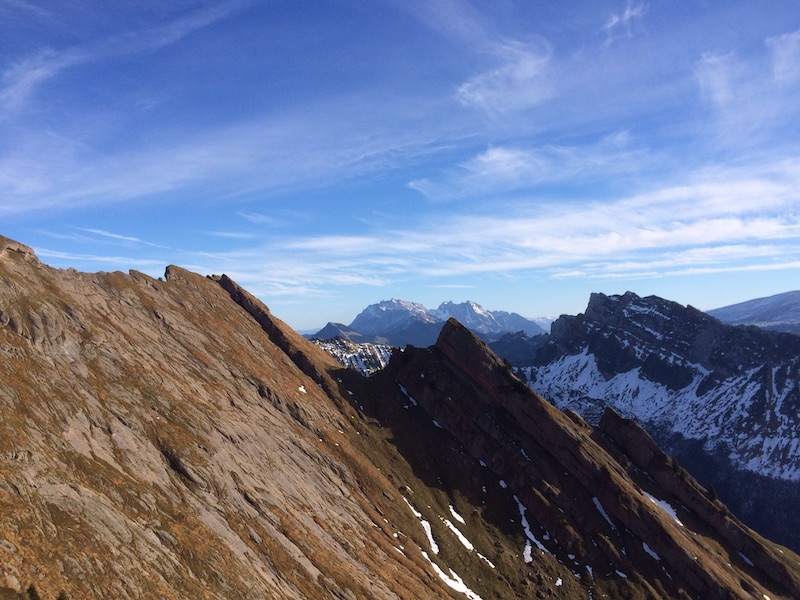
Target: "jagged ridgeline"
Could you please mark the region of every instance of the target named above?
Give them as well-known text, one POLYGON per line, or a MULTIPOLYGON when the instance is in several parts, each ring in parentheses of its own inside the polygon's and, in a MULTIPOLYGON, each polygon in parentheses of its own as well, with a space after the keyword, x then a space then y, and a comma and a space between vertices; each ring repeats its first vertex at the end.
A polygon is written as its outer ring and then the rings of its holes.
POLYGON ((263 304, 226 277, 205 277, 169 266, 163 282, 137 272, 86 274, 43 266, 28 247, 0 237, 0 598, 23 598, 32 585, 44 599, 62 592, 69 598, 582 598, 800 598, 799 557, 744 527, 711 492, 701 487, 636 425, 609 411, 594 429, 574 413, 557 410, 525 386, 478 338, 451 319, 432 348, 395 350, 387 367, 369 378, 341 367, 332 357, 276 319, 263 304))

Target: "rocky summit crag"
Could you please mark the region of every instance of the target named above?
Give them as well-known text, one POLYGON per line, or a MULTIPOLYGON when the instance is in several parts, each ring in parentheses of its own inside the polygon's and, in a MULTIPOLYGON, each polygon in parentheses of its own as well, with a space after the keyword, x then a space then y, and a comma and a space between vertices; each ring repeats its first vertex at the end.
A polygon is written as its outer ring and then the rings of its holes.
POLYGON ((137 272, 87 274, 43 266, 29 248, 0 237, 0 598, 21 598, 32 584, 45 599, 63 590, 72 599, 113 598, 470 598, 791 598, 800 596, 800 558, 753 533, 661 451, 639 427, 609 411, 595 430, 574 413, 562 413, 527 388, 482 342, 455 321, 448 321, 433 348, 395 350, 387 368, 368 379, 346 369, 273 316, 262 303, 225 276, 204 277, 169 266, 162 281, 137 272))
POLYGON ((548 342, 538 350, 532 367, 522 369, 531 386, 560 408, 575 410, 596 425, 607 405, 642 424, 656 440, 708 486, 713 487, 733 510, 761 531, 796 549, 800 548, 800 438, 800 336, 744 326, 729 326, 698 310, 654 297, 641 298, 630 292, 620 296, 592 295, 584 315, 563 316, 553 324, 548 342))

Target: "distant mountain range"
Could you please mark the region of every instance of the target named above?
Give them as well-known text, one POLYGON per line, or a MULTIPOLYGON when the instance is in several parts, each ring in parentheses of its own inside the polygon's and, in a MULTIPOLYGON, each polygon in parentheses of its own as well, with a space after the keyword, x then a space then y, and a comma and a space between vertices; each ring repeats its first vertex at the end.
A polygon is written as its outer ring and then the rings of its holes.
POLYGON ((401 347, 408 345, 422 347, 434 344, 443 325, 452 316, 485 341, 495 341, 507 333, 523 332, 530 337, 545 334, 545 327, 549 328, 550 319, 528 319, 518 314, 504 311, 487 311, 474 302, 455 303, 451 301, 444 302, 436 309, 430 310, 421 304, 392 298, 370 305, 359 314, 350 325, 330 322, 318 332, 307 337, 314 339, 330 339, 338 337, 358 343, 365 342, 391 345, 401 347))
POLYGON ((766 329, 800 334, 800 291, 791 291, 767 297, 756 299, 708 311, 709 314, 725 323, 753 325, 766 329))

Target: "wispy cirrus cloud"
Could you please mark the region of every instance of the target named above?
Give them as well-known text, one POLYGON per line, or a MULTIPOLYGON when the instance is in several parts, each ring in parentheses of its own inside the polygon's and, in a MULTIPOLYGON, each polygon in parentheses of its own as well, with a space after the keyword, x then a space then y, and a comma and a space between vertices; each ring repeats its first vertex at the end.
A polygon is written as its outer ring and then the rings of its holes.
POLYGON ((639 26, 646 11, 646 5, 642 3, 634 4, 629 2, 621 13, 615 13, 611 14, 603 25, 602 29, 606 35, 606 45, 610 45, 616 39, 622 35, 630 39, 639 26))
POLYGON ((704 53, 696 63, 695 74, 702 97, 712 111, 717 123, 718 136, 724 143, 741 143, 748 140, 763 141, 765 135, 771 133, 775 127, 783 127, 786 120, 800 115, 800 108, 796 101, 800 88, 800 30, 767 38, 764 42, 764 52, 753 56, 742 57, 733 51, 704 53))
MULTIPOLYGON (((5 68, 0 77, 0 104, 7 117, 24 109, 39 87, 70 68, 113 57, 151 52, 180 41, 184 37, 217 21, 245 4, 243 0, 235 0, 200 9, 169 23, 147 29, 129 31, 73 47, 59 49, 46 47, 30 55, 18 59, 5 68)), ((22 8, 27 8, 27 3, 21 3, 22 8)), ((38 11, 41 16, 49 15, 38 11)))
MULTIPOLYGON (((50 134, 36 135, 0 157, 0 214, 10 214, 55 206, 84 206, 134 200, 178 190, 199 190, 206 195, 211 189, 224 200, 253 193, 268 194, 300 186, 310 188, 379 171, 389 171, 399 164, 423 160, 440 143, 424 132, 359 124, 355 116, 371 101, 366 99, 333 113, 313 115, 288 113, 241 121, 200 132, 184 132, 157 145, 139 146, 101 154, 85 148, 77 141, 54 144, 50 134)), ((264 221, 274 217, 253 211, 244 211, 251 221, 264 221)))
POLYGON ((149 271, 163 271, 165 263, 157 258, 143 258, 139 256, 115 254, 79 253, 54 250, 38 246, 35 250, 38 257, 45 260, 55 260, 65 261, 71 264, 78 264, 87 265, 88 270, 93 271, 92 265, 100 266, 104 269, 114 266, 126 271, 133 268, 145 269, 149 271))
POLYGON ((234 240, 248 240, 252 239, 256 237, 254 233, 248 232, 226 231, 208 231, 204 234, 215 237, 234 240))
POLYGON ((30 97, 39 86, 70 67, 86 61, 89 55, 81 50, 71 50, 64 52, 58 52, 48 49, 39 52, 35 55, 26 57, 7 68, 0 78, 0 104, 6 113, 14 113, 24 107, 30 97))
POLYGON ((457 88, 457 97, 463 105, 478 108, 490 114, 496 114, 527 109, 538 105, 554 96, 553 74, 549 67, 552 56, 552 49, 549 42, 541 37, 534 37, 531 41, 511 40, 495 42, 489 46, 488 51, 494 58, 496 63, 493 67, 474 76, 457 88))
POLYGON ((477 10, 469 3, 462 0, 442 0, 438 2, 430 2, 426 0, 392 0, 397 8, 410 14, 427 27, 447 37, 471 44, 482 44, 489 36, 487 29, 487 22, 477 10))
POLYGON ((772 78, 779 85, 796 85, 800 80, 800 30, 766 38, 766 45, 771 54, 772 78))
MULTIPOLYGON (((520 273, 541 269, 555 277, 663 277, 672 273, 789 268, 794 268, 800 258, 800 214, 797 210, 798 165, 786 165, 786 169, 761 178, 757 171, 698 172, 693 179, 682 185, 653 189, 647 193, 622 199, 570 206, 565 201, 512 207, 486 214, 453 214, 445 221, 423 219, 407 228, 383 232, 379 235, 339 236, 315 236, 292 240, 289 244, 294 265, 306 265, 298 271, 310 274, 309 287, 316 275, 330 281, 346 270, 350 279, 364 283, 371 280, 382 284, 417 273, 446 284, 449 277, 479 273, 520 273)), ((263 257, 280 250, 260 248, 263 257)))
POLYGON ((565 145, 548 144, 537 147, 492 146, 444 172, 437 178, 430 177, 409 182, 408 186, 435 200, 448 200, 488 194, 496 196, 505 192, 535 187, 545 183, 559 182, 571 178, 618 174, 642 169, 650 157, 647 152, 634 146, 627 131, 620 131, 603 137, 595 142, 578 145, 565 145))
POLYGON ((127 269, 133 266, 158 277, 166 264, 178 264, 203 274, 226 273, 255 294, 276 303, 332 297, 349 288, 380 290, 414 281, 435 288, 471 289, 474 282, 487 278, 522 279, 534 277, 556 281, 625 281, 739 272, 752 273, 800 268, 800 215, 797 192, 800 187, 800 163, 795 162, 735 169, 707 169, 694 172, 678 185, 652 185, 648 191, 614 200, 572 203, 568 199, 509 202, 500 210, 484 210, 464 204, 444 217, 428 214, 405 220, 404 226, 369 228, 359 233, 324 233, 313 235, 284 231, 239 217, 254 228, 237 240, 237 249, 220 251, 157 247, 140 237, 88 227, 80 232, 102 238, 120 250, 95 255, 36 249, 43 258, 63 260, 78 266, 127 269), (133 260, 128 249, 134 243, 138 256, 133 260))

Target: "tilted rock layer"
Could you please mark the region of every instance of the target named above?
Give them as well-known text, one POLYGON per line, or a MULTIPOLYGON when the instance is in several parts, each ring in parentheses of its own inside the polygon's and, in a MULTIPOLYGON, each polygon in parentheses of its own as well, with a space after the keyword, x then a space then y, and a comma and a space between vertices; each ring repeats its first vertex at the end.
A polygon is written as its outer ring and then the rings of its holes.
POLYGON ((608 434, 551 407, 520 383, 482 343, 454 321, 447 324, 434 348, 396 352, 387 370, 369 379, 342 369, 330 356, 276 319, 264 305, 225 276, 208 278, 169 266, 164 282, 137 272, 85 274, 48 268, 25 246, 0 237, 0 597, 15 597, 33 583, 44 598, 65 590, 71 598, 413 598, 623 597, 788 598, 800 595, 797 556, 760 539, 707 497, 700 487, 669 464, 643 432, 621 426, 609 415, 608 434), (676 507, 682 526, 649 497, 676 507))

